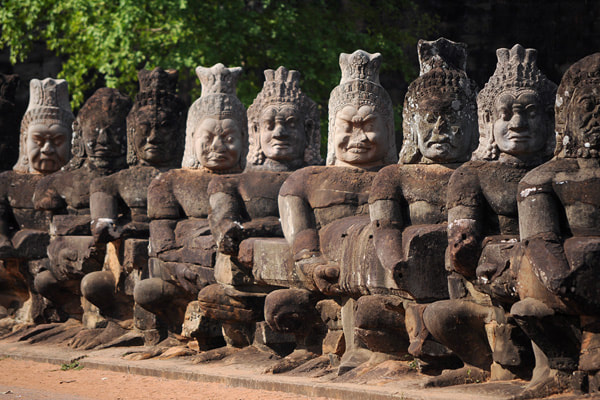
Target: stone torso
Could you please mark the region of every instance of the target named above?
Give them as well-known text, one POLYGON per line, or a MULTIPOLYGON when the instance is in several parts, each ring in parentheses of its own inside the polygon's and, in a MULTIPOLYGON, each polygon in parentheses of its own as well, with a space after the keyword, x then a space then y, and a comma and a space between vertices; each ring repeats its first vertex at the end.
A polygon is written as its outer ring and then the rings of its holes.
POLYGON ((452 177, 448 195, 448 204, 449 208, 460 206, 472 207, 477 215, 465 215, 464 218, 481 219, 484 235, 518 235, 517 202, 518 183, 532 167, 503 163, 495 161, 469 161, 459 168, 452 177))
POLYGON ((216 175, 202 170, 180 169, 168 171, 159 175, 152 183, 148 191, 148 213, 151 218, 171 218, 175 219, 186 218, 207 218, 210 211, 208 188, 210 182, 216 175))
POLYGON ((95 181, 93 186, 92 191, 102 191, 118 198, 122 206, 124 206, 123 214, 129 214, 132 221, 143 222, 148 222, 147 211, 147 195, 148 187, 153 179, 160 173, 160 170, 151 166, 134 166, 95 181))
POLYGON ((16 224, 15 229, 33 229, 47 231, 49 226, 50 218, 48 213, 34 209, 33 198, 36 186, 44 176, 36 174, 22 174, 12 171, 8 171, 0 174, 0 200, 2 208, 11 209, 15 219, 16 224))
POLYGON ((67 171, 59 171, 45 178, 38 184, 35 195, 35 204, 36 208, 51 210, 56 214, 68 213, 74 215, 90 215, 89 207, 90 185, 93 179, 107 175, 105 170, 101 170, 92 166, 85 162, 79 169, 67 171))
POLYGON ((267 217, 279 217, 279 213, 277 199, 279 191, 283 183, 291 173, 289 172, 249 171, 241 174, 217 176, 212 180, 209 189, 209 194, 220 192, 226 193, 240 200, 244 207, 239 217, 244 221, 267 217))
POLYGON ((526 178, 526 182, 530 187, 554 192, 564 208, 566 221, 562 221, 561 228, 563 236, 600 236, 600 170, 597 160, 585 160, 580 163, 574 158, 552 160, 532 171, 526 178))
POLYGON ((311 166, 293 173, 282 188, 280 196, 294 195, 304 198, 313 210, 318 229, 340 218, 368 214, 368 202, 371 186, 377 171, 367 171, 356 168, 329 166, 311 166))
POLYGON ((390 200, 398 202, 402 210, 402 215, 405 225, 436 224, 447 222, 446 194, 449 180, 457 165, 421 164, 407 164, 405 165, 390 165, 379 172, 382 185, 375 185, 372 189, 371 202, 379 200, 390 200))

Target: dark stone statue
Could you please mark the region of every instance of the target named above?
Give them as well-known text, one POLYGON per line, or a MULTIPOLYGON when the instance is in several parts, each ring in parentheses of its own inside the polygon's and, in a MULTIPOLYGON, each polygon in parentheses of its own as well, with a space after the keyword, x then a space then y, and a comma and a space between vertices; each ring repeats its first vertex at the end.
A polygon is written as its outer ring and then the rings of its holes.
POLYGON ((447 223, 446 195, 448 182, 453 172, 468 159, 477 145, 478 135, 477 125, 476 84, 466 76, 466 45, 441 38, 432 42, 420 40, 418 46, 421 75, 409 86, 403 107, 404 138, 399 164, 385 167, 377 175, 373 183, 369 200, 371 225, 370 229, 373 243, 356 243, 373 249, 378 259, 372 263, 369 279, 387 274, 389 278, 370 290, 371 295, 360 297, 357 302, 355 334, 373 351, 396 355, 408 354, 410 338, 411 352, 422 359, 447 355, 447 350, 427 337, 421 330, 422 303, 448 298, 447 276, 444 264, 447 223))
MULTIPOLYGON (((260 281, 255 269, 263 266, 262 262, 254 263, 254 256, 258 254, 255 245, 259 238, 282 238, 282 234, 277 198, 281 186, 293 170, 300 167, 320 163, 320 135, 318 111, 316 104, 301 91, 299 72, 280 67, 276 70, 266 70, 264 87, 248 110, 249 140, 250 144, 245 173, 234 175, 223 175, 213 178, 208 188, 212 213, 209 218, 212 234, 218 249, 215 268, 216 284, 208 286, 201 291, 198 297, 202 311, 210 317, 222 322, 225 339, 230 346, 214 356, 220 357, 236 349, 252 344, 255 337, 256 323, 263 319, 263 306, 265 295, 274 288, 260 281)), ((263 322, 258 329, 268 329, 263 322)))
MULTIPOLYGON (((107 243, 107 254, 103 270, 87 273, 81 282, 81 292, 87 301, 100 310, 100 315, 90 306, 91 313, 84 313, 84 325, 91 327, 104 324, 104 318, 109 317, 124 320, 132 318, 133 310, 132 296, 135 285, 147 271, 148 255, 149 220, 147 214, 147 190, 152 180, 160 173, 180 164, 184 138, 185 105, 176 93, 177 71, 157 68, 151 71, 145 70, 139 71, 140 90, 127 117, 127 162, 130 168, 93 180, 90 188, 91 228, 96 243, 107 243)), ((145 323, 145 319, 141 317, 139 323, 145 323)))
POLYGON ((90 230, 90 183, 96 178, 112 174, 125 166, 126 142, 126 117, 131 107, 131 100, 115 89, 102 88, 89 98, 80 110, 73 125, 72 159, 62 170, 44 178, 38 183, 34 197, 35 208, 39 210, 50 211, 52 216, 50 231, 52 237, 48 248, 49 262, 49 269, 37 275, 34 282, 36 290, 55 304, 61 306, 66 315, 81 319, 80 282, 83 276, 90 272, 101 270, 105 254, 105 243, 95 243, 90 230))
POLYGON ((600 386, 600 287, 598 281, 600 262, 600 145, 600 52, 579 60, 567 70, 559 86, 555 102, 557 144, 554 158, 528 173, 519 184, 518 203, 520 234, 523 250, 519 263, 515 263, 518 292, 522 300, 511 307, 511 313, 534 343, 536 367, 532 381, 526 392, 531 395, 548 395, 566 388, 577 373, 587 376, 587 390, 598 393, 600 386))
MULTIPOLYGON (((288 356, 288 369, 318 354, 321 350, 309 342, 315 337, 314 330, 322 324, 315 308, 323 294, 338 298, 338 310, 327 315, 340 314, 343 319, 345 310, 351 314, 354 307, 353 296, 365 289, 364 276, 353 261, 361 257, 354 246, 364 226, 369 224, 368 201, 372 181, 383 166, 398 161, 395 146, 391 99, 379 82, 380 55, 357 50, 353 54, 340 54, 341 82, 331 93, 329 104, 329 130, 327 166, 312 166, 296 171, 286 180, 279 194, 279 205, 283 232, 291 250, 293 273, 299 279, 288 284, 296 289, 277 290, 267 296, 265 306, 266 320, 273 329, 282 332, 294 333, 298 344, 295 352, 288 356), (341 301, 345 307, 339 310, 341 301)), ((346 336, 346 355, 354 340, 346 336)), ((320 305, 320 309, 335 309, 335 304, 329 302, 327 307, 320 305)), ((339 333, 328 333, 327 342, 334 336, 340 339, 339 333)))
POLYGON ((470 379, 484 379, 491 370, 493 379, 520 377, 527 378, 531 375, 532 354, 529 342, 507 312, 518 299, 512 277, 509 259, 519 239, 516 196, 518 183, 527 172, 550 157, 554 147, 552 107, 556 86, 539 71, 536 64, 536 51, 516 45, 511 49, 497 49, 498 64, 495 72, 478 96, 480 142, 471 160, 457 169, 450 179, 448 191, 448 234, 447 267, 450 271, 449 282, 450 300, 439 301, 428 306, 422 314, 425 327, 435 339, 449 348, 465 363, 465 367, 433 379, 431 384, 439 385, 452 384, 470 379))
POLYGON ((42 178, 60 169, 69 160, 71 143, 71 125, 74 119, 69 103, 67 81, 47 78, 43 80, 32 79, 30 83, 30 99, 28 107, 21 124, 19 158, 13 170, 0 174, 0 258, 3 262, 2 276, 2 286, 1 304, 17 322, 33 322, 38 323, 61 319, 53 308, 48 306, 41 296, 33 290, 33 278, 41 271, 47 268, 46 248, 49 242, 49 228, 51 213, 34 209, 33 198, 35 187, 42 178))
MULTIPOLYGON (((197 67, 196 72, 202 84, 202 95, 191 107, 188 113, 185 154, 182 169, 175 169, 162 173, 152 181, 148 190, 148 216, 150 220, 150 251, 149 278, 137 282, 134 293, 136 303, 159 317, 161 323, 171 331, 181 332, 184 316, 189 303, 197 298, 198 291, 209 284, 214 283, 214 268, 216 248, 208 222, 210 211, 208 184, 215 175, 241 173, 247 151, 247 129, 246 110, 235 94, 237 81, 242 72, 242 68, 226 68, 220 63, 211 68, 197 67)), ((184 326, 184 335, 194 336, 200 341, 212 336, 208 329, 213 326, 203 318, 195 318, 195 326, 184 326)), ((196 303, 189 306, 198 312, 196 303)), ((216 337, 221 337, 219 328, 216 337)))

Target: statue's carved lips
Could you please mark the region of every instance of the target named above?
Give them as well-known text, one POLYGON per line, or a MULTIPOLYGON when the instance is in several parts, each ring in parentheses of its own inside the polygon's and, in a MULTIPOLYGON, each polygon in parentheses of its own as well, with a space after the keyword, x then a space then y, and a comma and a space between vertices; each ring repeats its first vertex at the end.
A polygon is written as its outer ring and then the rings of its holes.
POLYGON ((361 143, 354 143, 356 144, 351 144, 347 146, 346 150, 352 153, 363 153, 368 152, 371 148, 371 146, 361 143))
POLYGON ((274 148, 286 149, 290 147, 291 145, 287 142, 274 142, 276 143, 271 143, 271 146, 274 148))
POLYGON ((151 152, 157 152, 157 153, 161 151, 161 150, 160 146, 157 146, 154 145, 150 146, 145 146, 144 151, 151 152))
POLYGON ((224 160, 227 158, 225 154, 223 153, 210 153, 208 157, 209 160, 215 161, 219 161, 224 160))
POLYGON ((528 131, 522 131, 518 132, 514 131, 511 130, 508 136, 507 137, 509 140, 518 142, 523 141, 528 141, 532 138, 528 131))

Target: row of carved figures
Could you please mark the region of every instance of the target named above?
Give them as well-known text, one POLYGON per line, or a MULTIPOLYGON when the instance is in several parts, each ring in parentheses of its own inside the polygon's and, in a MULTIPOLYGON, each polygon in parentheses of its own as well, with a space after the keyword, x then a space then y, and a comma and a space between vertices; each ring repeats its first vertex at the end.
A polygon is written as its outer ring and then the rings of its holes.
POLYGON ((159 69, 139 71, 140 90, 133 102, 115 89, 100 88, 73 118, 65 80, 31 80, 30 103, 21 124, 20 157, 13 170, 0 174, 0 328, 14 333, 32 329, 31 324, 70 321, 54 328, 73 345, 86 348, 119 343, 156 344, 176 333, 196 340, 204 360, 221 358, 247 346, 262 345, 284 356, 272 371, 287 371, 323 354, 343 373, 367 362, 413 355, 426 365, 455 367, 430 379, 429 385, 446 385, 473 380, 520 378, 531 381, 522 397, 538 397, 567 388, 596 391, 600 388, 600 90, 600 52, 581 59, 567 70, 558 88, 537 68, 535 49, 497 49, 498 67, 481 92, 466 74, 466 45, 443 39, 418 42, 420 75, 408 88, 403 109, 403 144, 397 155, 391 99, 378 80, 381 55, 360 50, 340 56, 341 83, 330 92, 327 161, 321 162, 318 106, 300 89, 300 73, 282 67, 265 71, 264 86, 247 112, 235 93, 241 68, 197 67, 203 93, 187 111, 175 91, 177 72, 159 69))

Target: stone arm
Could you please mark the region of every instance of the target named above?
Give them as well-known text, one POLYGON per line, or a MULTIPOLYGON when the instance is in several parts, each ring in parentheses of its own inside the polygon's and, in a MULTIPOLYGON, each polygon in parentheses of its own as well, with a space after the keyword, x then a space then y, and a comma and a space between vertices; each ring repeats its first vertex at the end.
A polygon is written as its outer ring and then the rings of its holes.
POLYGON ((446 253, 446 268, 450 271, 454 271, 468 278, 475 278, 476 270, 481 253, 484 230, 483 223, 487 201, 482 192, 476 165, 465 164, 456 170, 451 177, 448 186, 447 204, 448 214, 448 247, 446 253))
POLYGON ((290 195, 283 196, 278 195, 278 203, 282 228, 284 236, 289 244, 295 261, 321 256, 319 237, 313 210, 307 200, 300 196, 290 195))
POLYGON ((278 200, 282 228, 284 235, 291 248, 294 261, 296 265, 298 274, 301 275, 307 287, 316 287, 323 293, 329 295, 335 295, 340 292, 339 279, 340 270, 338 265, 330 265, 321 253, 319 235, 313 210, 307 200, 300 196, 292 195, 279 195, 278 200))
POLYGON ((219 192, 215 192, 209 196, 209 202, 212 210, 209 216, 209 222, 212 234, 217 246, 219 252, 230 255, 237 255, 241 241, 245 238, 243 212, 245 208, 242 199, 229 193, 219 192))
POLYGON ((394 272, 400 263, 404 261, 404 257, 402 237, 402 231, 404 227, 404 223, 400 206, 397 200, 382 199, 375 201, 369 205, 369 211, 372 224, 374 245, 376 250, 377 255, 383 267, 390 271, 394 272))
POLYGON ((65 200, 56 189, 53 184, 56 178, 53 174, 41 180, 36 186, 33 198, 34 208, 37 210, 46 210, 50 211, 54 214, 66 213, 67 204, 65 200))
POLYGON ((118 227, 119 207, 119 202, 118 195, 111 190, 106 190, 108 185, 104 178, 97 178, 92 183, 90 193, 91 230, 94 240, 99 243, 106 243, 120 238, 122 233, 122 227, 118 227))
POLYGON ((150 221, 149 227, 150 231, 149 241, 150 241, 149 256, 155 257, 164 252, 177 248, 175 230, 178 221, 185 217, 173 193, 169 180, 163 179, 160 175, 151 182, 148 188, 148 201, 147 208, 150 221))
POLYGON ((518 207, 520 236, 522 244, 525 249, 525 254, 532 266, 534 273, 548 290, 557 293, 564 278, 568 275, 570 268, 563 249, 560 224, 561 220, 559 202, 553 192, 550 184, 543 184, 531 185, 526 182, 527 177, 519 184, 518 207))

